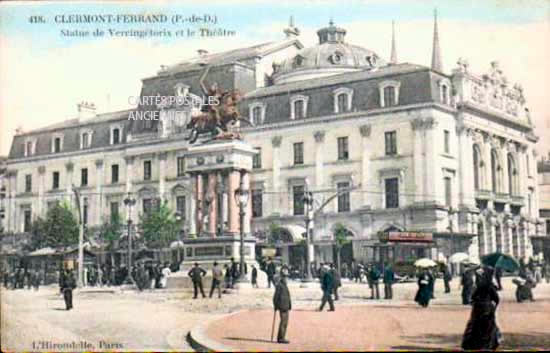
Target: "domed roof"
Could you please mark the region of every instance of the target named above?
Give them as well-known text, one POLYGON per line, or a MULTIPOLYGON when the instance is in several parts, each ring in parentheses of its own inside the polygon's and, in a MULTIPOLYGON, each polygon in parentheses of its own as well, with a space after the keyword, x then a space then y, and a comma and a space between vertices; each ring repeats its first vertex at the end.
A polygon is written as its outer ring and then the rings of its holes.
POLYGON ((385 66, 386 62, 382 59, 374 52, 365 48, 349 44, 344 41, 346 30, 336 26, 331 21, 328 27, 323 28, 318 31, 319 43, 315 46, 302 49, 293 57, 289 58, 278 64, 274 64, 274 73, 273 78, 275 84, 284 83, 313 78, 363 70, 370 70, 381 66, 385 66))

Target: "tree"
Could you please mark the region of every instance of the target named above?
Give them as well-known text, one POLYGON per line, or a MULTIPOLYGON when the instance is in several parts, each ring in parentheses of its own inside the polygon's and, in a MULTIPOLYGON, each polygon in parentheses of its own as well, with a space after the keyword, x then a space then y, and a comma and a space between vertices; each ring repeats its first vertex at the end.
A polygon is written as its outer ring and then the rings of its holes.
POLYGON ((44 247, 65 247, 78 243, 79 229, 77 221, 69 204, 65 203, 57 203, 47 211, 45 219, 38 218, 33 222, 31 230, 31 248, 36 249, 44 247))
POLYGON ((347 238, 350 234, 349 230, 346 227, 339 223, 337 223, 334 228, 334 233, 333 231, 334 239, 334 245, 336 249, 337 261, 337 267, 340 272, 341 269, 340 258, 342 248, 351 241, 347 238))
POLYGON ((176 220, 175 215, 165 202, 159 205, 159 207, 141 215, 140 218, 140 226, 144 241, 148 248, 165 248, 174 240, 178 239, 181 227, 181 223, 176 220))
POLYGON ((99 233, 100 238, 107 244, 106 249, 110 252, 111 256, 111 265, 114 266, 114 252, 116 245, 122 234, 123 225, 120 217, 118 213, 115 213, 109 221, 103 223, 100 228, 99 233))

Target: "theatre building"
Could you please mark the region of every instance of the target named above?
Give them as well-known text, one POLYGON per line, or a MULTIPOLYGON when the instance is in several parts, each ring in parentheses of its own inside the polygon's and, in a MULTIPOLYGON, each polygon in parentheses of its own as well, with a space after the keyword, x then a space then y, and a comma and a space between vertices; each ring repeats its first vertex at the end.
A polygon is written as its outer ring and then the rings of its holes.
MULTIPOLYGON (((381 255, 401 259, 417 257, 447 258, 454 252, 468 252, 475 257, 498 250, 520 258, 533 255, 531 236, 541 235, 535 147, 537 139, 521 85, 509 82, 495 60, 484 73, 473 73, 463 58, 449 71, 442 66, 437 21, 434 25, 433 41, 432 64, 428 66, 398 61, 396 35, 388 45, 389 59, 371 49, 354 44, 347 42, 345 29, 332 23, 318 30, 317 43, 301 43, 298 30, 291 22, 282 40, 215 54, 201 50, 198 56, 171 66, 163 66, 157 74, 142 80, 141 96, 192 96, 195 100, 203 97, 199 79, 208 66, 207 84, 217 83, 222 90, 238 89, 244 95, 238 109, 254 126, 240 125, 244 140, 257 149, 250 181, 251 197, 247 210, 253 218, 250 232, 262 244, 276 243, 270 233, 274 227, 285 230, 278 242, 282 259, 293 262, 305 253, 292 249, 305 240, 305 208, 303 198, 306 189, 314 195, 312 249, 315 262, 334 262, 334 230, 343 225, 349 242, 343 253, 343 261, 379 259, 381 255), (426 235, 412 242, 390 235, 394 232, 426 235)), ((162 199, 185 216, 184 236, 198 236, 192 184, 183 159, 190 147, 186 122, 162 118, 174 108, 139 105, 135 111, 160 110, 160 121, 127 119, 130 111, 96 114, 90 105, 81 106, 81 118, 15 136, 7 163, 6 228, 13 233, 27 232, 32 219, 45 214, 48 204, 58 199, 72 200, 74 186, 87 198, 87 223, 94 228, 115 211, 135 219, 150 208, 152 199, 162 199), (137 198, 137 206, 129 213, 122 202, 128 191, 137 198)), ((232 197, 223 186, 219 188, 220 197, 232 197)))

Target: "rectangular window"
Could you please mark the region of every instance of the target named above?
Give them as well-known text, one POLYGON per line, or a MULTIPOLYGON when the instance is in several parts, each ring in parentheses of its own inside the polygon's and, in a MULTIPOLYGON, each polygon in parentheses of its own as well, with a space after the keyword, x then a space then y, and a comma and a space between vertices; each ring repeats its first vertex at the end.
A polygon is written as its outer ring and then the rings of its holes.
POLYGON ((31 231, 32 219, 32 214, 30 209, 25 209, 24 212, 24 227, 23 231, 25 232, 29 232, 31 231))
POLYGON ((145 214, 149 214, 152 210, 152 199, 143 199, 143 213, 145 214))
POLYGON ((390 178, 385 180, 385 190, 386 204, 386 208, 398 208, 399 206, 399 201, 398 182, 398 178, 390 178))
POLYGON ((450 133, 448 130, 444 130, 444 152, 446 153, 450 153, 450 133))
POLYGON ((294 102, 294 109, 295 119, 301 119, 305 117, 304 106, 304 101, 302 100, 298 100, 294 102))
POLYGON ((54 189, 54 190, 59 188, 59 172, 56 171, 52 173, 52 189, 54 189))
POLYGON ((87 186, 88 184, 88 169, 86 168, 82 168, 81 171, 81 186, 87 186))
POLYGON ((261 149, 262 148, 256 148, 257 152, 254 156, 253 154, 253 167, 254 169, 258 169, 262 168, 261 149))
POLYGON ((151 180, 151 161, 149 160, 145 161, 144 162, 143 166, 144 168, 144 180, 151 180))
POLYGON ((350 193, 348 192, 341 192, 344 190, 349 188, 351 183, 347 182, 339 182, 341 183, 337 183, 338 197, 338 212, 349 212, 350 210, 350 193))
POLYGON ((119 182, 119 167, 117 164, 113 164, 111 167, 111 183, 113 183, 114 184, 119 182))
POLYGON ((349 109, 347 105, 347 94, 343 93, 342 93, 337 96, 338 112, 340 113, 348 111, 349 109))
POLYGON ((303 143, 301 142, 297 143, 295 143, 293 144, 294 156, 294 165, 300 165, 304 163, 303 154, 303 143))
POLYGON ((183 157, 178 157, 177 160, 177 176, 180 177, 185 176, 185 158, 183 157))
POLYGON ((113 144, 119 144, 120 142, 120 130, 117 128, 116 128, 112 130, 113 136, 113 144))
POLYGON ((54 152, 57 153, 61 151, 61 138, 58 137, 54 139, 54 152))
POLYGON ((385 154, 388 155, 393 155, 397 154, 397 152, 396 131, 388 131, 390 132, 385 132, 385 154))
POLYGON ((528 193, 528 212, 529 216, 532 216, 532 212, 533 194, 533 189, 531 188, 529 188, 528 193))
POLYGON ((32 176, 31 174, 27 174, 26 176, 25 174, 25 192, 31 192, 32 190, 32 176))
POLYGON ((258 107, 254 107, 252 111, 252 123, 255 125, 260 125, 261 123, 261 118, 262 108, 257 106, 258 107))
POLYGON ((89 137, 88 133, 83 133, 82 136, 82 148, 85 148, 89 147, 89 137))
POLYGON ((186 212, 186 197, 184 196, 177 196, 176 199, 176 210, 180 215, 182 220, 185 220, 186 212))
POLYGON ((117 202, 111 202, 110 205, 110 216, 111 222, 112 222, 119 217, 119 203, 117 202))
POLYGON ((263 193, 261 189, 255 189, 253 190, 252 191, 252 217, 262 217, 263 209, 263 193))
POLYGON ((337 140, 338 156, 338 160, 348 160, 349 158, 348 141, 348 137, 339 137, 337 140))
POLYGON ((395 98, 395 89, 393 86, 389 86, 384 88, 384 107, 390 107, 396 105, 395 98))
POLYGON ((445 198, 445 205, 449 207, 453 206, 452 205, 452 180, 450 177, 446 177, 444 178, 445 198))
POLYGON ((297 186, 293 186, 293 214, 296 215, 304 215, 304 187, 303 185, 299 185, 297 186))

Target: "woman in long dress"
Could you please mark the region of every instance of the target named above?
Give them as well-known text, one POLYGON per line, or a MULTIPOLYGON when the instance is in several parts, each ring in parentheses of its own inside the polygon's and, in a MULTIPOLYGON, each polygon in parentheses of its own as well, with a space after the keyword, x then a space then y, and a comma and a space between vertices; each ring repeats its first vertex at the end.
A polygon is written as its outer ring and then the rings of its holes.
POLYGON ((426 269, 423 269, 421 274, 419 275, 417 283, 418 283, 418 290, 414 300, 423 307, 427 307, 432 296, 432 293, 430 283, 430 277, 426 269))
POLYGON ((489 267, 484 267, 478 284, 472 296, 472 306, 471 315, 466 327, 463 337, 462 344, 462 348, 466 350, 496 350, 499 344, 500 331, 496 323, 496 310, 499 303, 499 297, 497 289, 492 280, 494 270, 489 267))

